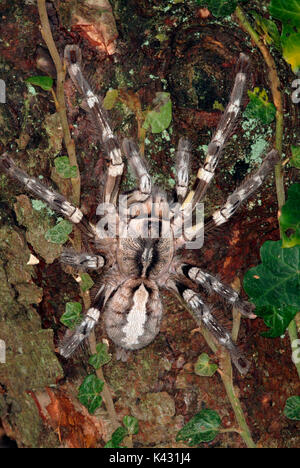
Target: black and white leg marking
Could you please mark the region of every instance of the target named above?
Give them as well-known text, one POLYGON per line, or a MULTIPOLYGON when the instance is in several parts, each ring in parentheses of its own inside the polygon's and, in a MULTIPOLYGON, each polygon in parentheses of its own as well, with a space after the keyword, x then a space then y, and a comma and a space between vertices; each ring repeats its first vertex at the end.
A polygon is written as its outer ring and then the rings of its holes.
POLYGON ((135 175, 139 183, 139 189, 141 194, 150 195, 151 193, 152 185, 151 178, 148 172, 145 161, 144 161, 135 142, 129 139, 124 139, 122 147, 124 152, 135 175))
POLYGON ((108 169, 108 173, 105 190, 104 201, 108 203, 115 203, 117 198, 121 177, 123 173, 124 165, 122 158, 120 146, 116 137, 113 133, 107 119, 106 113, 102 107, 99 97, 95 95, 86 79, 84 78, 81 67, 82 58, 80 49, 74 45, 66 46, 64 55, 70 77, 77 88, 84 98, 83 106, 90 116, 93 124, 99 133, 99 138, 109 158, 110 162, 108 169))
POLYGON ((103 267, 105 263, 105 259, 101 255, 97 255, 86 253, 78 253, 71 250, 65 250, 61 255, 60 259, 63 264, 69 265, 79 270, 97 270, 103 267))
POLYGON ((278 153, 276 150, 272 150, 267 155, 259 169, 248 177, 242 183, 227 199, 226 203, 218 210, 214 212, 211 219, 204 226, 206 232, 215 227, 221 225, 230 219, 245 200, 251 196, 262 184, 264 180, 273 170, 275 165, 278 161, 278 153))
POLYGON ((176 191, 179 202, 183 200, 187 193, 189 181, 190 152, 191 150, 190 144, 188 140, 183 138, 180 138, 178 145, 176 156, 176 191))
POLYGON ((81 343, 87 338, 88 338, 91 332, 99 321, 100 315, 105 299, 105 289, 102 285, 92 305, 88 310, 84 318, 80 324, 72 331, 68 330, 59 347, 59 352, 63 357, 68 358, 72 355, 81 343))
POLYGON ((176 292, 179 294, 189 307, 189 309, 197 323, 202 324, 209 330, 219 343, 229 351, 233 362, 241 374, 246 374, 249 368, 250 364, 244 357, 242 353, 234 343, 229 332, 221 325, 217 321, 201 298, 200 295, 180 282, 176 282, 176 292))
POLYGON ((0 169, 4 171, 8 176, 18 181, 30 192, 45 202, 54 210, 68 219, 82 229, 89 235, 93 235, 93 227, 88 222, 80 209, 76 207, 68 201, 59 193, 49 189, 37 179, 29 176, 29 175, 17 167, 13 160, 9 158, 5 152, 0 158, 0 169))
POLYGON ((179 267, 178 273, 182 274, 187 278, 202 286, 204 288, 210 293, 214 292, 228 301, 230 304, 238 309, 242 315, 248 318, 254 319, 256 316, 253 312, 255 306, 250 303, 243 301, 237 292, 229 286, 223 283, 216 278, 212 275, 192 265, 184 264, 179 267))
POLYGON ((214 175, 215 170, 224 147, 234 128, 235 123, 240 110, 246 82, 246 73, 250 59, 244 54, 240 54, 239 60, 237 64, 237 73, 234 85, 229 102, 219 123, 212 139, 208 147, 207 155, 203 167, 198 170, 197 176, 194 184, 184 201, 183 206, 184 206, 188 203, 193 203, 193 206, 204 198, 207 189, 214 175))

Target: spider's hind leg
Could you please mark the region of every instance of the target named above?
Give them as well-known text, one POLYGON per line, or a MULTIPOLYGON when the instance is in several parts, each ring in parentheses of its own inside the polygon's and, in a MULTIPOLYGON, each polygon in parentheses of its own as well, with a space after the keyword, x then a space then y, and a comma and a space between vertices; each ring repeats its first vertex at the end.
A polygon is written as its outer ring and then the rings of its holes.
POLYGON ((187 278, 200 285, 210 293, 214 292, 225 299, 228 302, 239 310, 241 314, 247 318, 253 319, 257 317, 253 312, 255 306, 247 302, 242 300, 240 296, 234 289, 229 286, 225 284, 209 273, 204 271, 199 268, 192 265, 187 264, 183 264, 178 268, 178 272, 187 278))
POLYGON ((230 333, 219 323, 213 315, 208 307, 203 301, 199 294, 194 291, 179 281, 169 281, 167 288, 172 291, 181 298, 187 305, 190 312, 198 324, 203 324, 211 333, 219 343, 229 351, 232 361, 242 375, 246 374, 248 372, 250 365, 249 361, 244 357, 242 353, 232 340, 230 333))

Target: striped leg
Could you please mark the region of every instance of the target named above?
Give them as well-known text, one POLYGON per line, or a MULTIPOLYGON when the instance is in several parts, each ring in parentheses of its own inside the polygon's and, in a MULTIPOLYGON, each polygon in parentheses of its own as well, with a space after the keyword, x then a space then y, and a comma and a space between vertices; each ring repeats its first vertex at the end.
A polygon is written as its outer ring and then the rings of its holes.
POLYGON ((197 323, 202 324, 209 330, 219 343, 229 351, 233 362, 241 374, 246 374, 251 364, 246 360, 241 352, 232 340, 229 332, 221 325, 217 321, 208 308, 202 300, 199 294, 190 289, 180 282, 175 282, 172 289, 179 295, 188 306, 191 313, 197 323))
POLYGON ((94 236, 93 228, 84 216, 80 209, 76 207, 68 201, 59 193, 49 189, 37 179, 29 176, 29 175, 17 167, 13 160, 8 157, 7 153, 4 153, 0 158, 0 170, 2 170, 10 177, 18 181, 30 192, 45 202, 54 210, 65 217, 80 228, 90 237, 94 236))
POLYGON ((101 105, 99 98, 94 94, 89 84, 84 77, 82 72, 81 65, 82 58, 80 49, 74 45, 66 46, 64 55, 70 77, 79 91, 84 96, 83 106, 91 118, 92 123, 96 128, 99 133, 100 140, 109 158, 110 162, 108 169, 108 173, 105 187, 104 200, 105 203, 112 203, 116 204, 122 174, 123 174, 124 165, 122 159, 121 150, 117 138, 113 133, 108 123, 107 117, 105 112, 101 105))
POLYGON ((271 150, 267 155, 259 169, 244 180, 240 186, 228 197, 226 203, 218 210, 213 213, 212 218, 204 225, 205 233, 217 226, 219 226, 228 221, 234 214, 244 201, 252 195, 262 184, 264 180, 272 171, 275 165, 278 161, 278 152, 275 150, 271 150))
POLYGON ((135 175, 139 183, 139 190, 141 194, 148 196, 151 194, 152 185, 151 178, 148 172, 145 161, 140 154, 139 150, 135 142, 129 139, 124 139, 122 147, 124 152, 135 175))
POLYGON ((243 301, 237 292, 229 286, 221 282, 217 278, 210 274, 201 270, 201 269, 188 264, 184 264, 179 266, 178 272, 196 283, 199 284, 209 292, 211 293, 214 292, 225 299, 231 304, 239 310, 242 315, 248 318, 254 319, 256 316, 253 312, 255 306, 251 304, 246 301, 243 301))
POLYGON ((78 253, 71 250, 65 250, 61 255, 60 259, 63 264, 69 265, 79 270, 97 270, 103 267, 105 263, 104 257, 100 255, 95 255, 87 253, 78 253))
POLYGON ((229 102, 221 119, 214 135, 208 147, 207 155, 203 167, 198 170, 197 176, 194 184, 191 190, 186 197, 183 203, 183 207, 188 203, 192 203, 193 206, 204 198, 206 192, 210 182, 212 180, 217 165, 223 149, 235 126, 236 120, 239 113, 243 95, 246 82, 246 71, 249 63, 249 59, 245 54, 240 54, 239 60, 237 64, 237 73, 234 85, 229 102))
POLYGON ((105 300, 105 289, 102 285, 94 300, 92 307, 89 308, 84 318, 80 324, 73 330, 68 330, 59 346, 59 352, 63 357, 68 358, 73 354, 81 343, 87 338, 88 338, 91 332, 99 321, 101 311, 103 307, 105 300))
POLYGON ((191 148, 189 141, 186 139, 182 138, 179 140, 176 158, 176 190, 178 201, 182 202, 187 193, 189 181, 189 175, 190 153, 191 148))

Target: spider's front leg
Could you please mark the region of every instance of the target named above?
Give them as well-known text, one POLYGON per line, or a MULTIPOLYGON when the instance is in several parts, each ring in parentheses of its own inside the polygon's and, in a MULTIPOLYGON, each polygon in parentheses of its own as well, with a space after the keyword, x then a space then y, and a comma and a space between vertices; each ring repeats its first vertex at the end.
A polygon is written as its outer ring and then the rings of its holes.
POLYGON ((99 97, 93 92, 91 87, 84 77, 81 67, 82 58, 80 48, 75 45, 70 45, 65 47, 64 55, 70 77, 78 90, 84 96, 83 107, 90 117, 91 123, 96 129, 99 138, 110 161, 104 192, 104 202, 116 204, 122 175, 124 167, 120 146, 118 140, 111 130, 105 111, 102 106, 99 97))
POLYGON ((135 142, 130 139, 124 138, 122 146, 124 153, 132 169, 137 180, 139 185, 139 189, 135 190, 127 195, 127 206, 137 202, 142 202, 146 200, 150 196, 152 188, 152 183, 150 175, 147 169, 146 163, 142 157, 137 146, 135 142))
POLYGON ((178 200, 181 203, 187 193, 189 181, 189 177, 190 153, 191 149, 190 144, 188 140, 183 138, 180 138, 178 145, 176 157, 176 192, 178 200))
POLYGON ((240 109, 246 83, 246 73, 249 63, 249 58, 244 54, 241 53, 237 65, 237 72, 234 85, 229 102, 223 114, 212 139, 208 146, 207 155, 203 166, 198 171, 195 182, 191 190, 184 199, 183 207, 191 202, 193 207, 204 198, 208 187, 212 179, 222 152, 234 128, 240 109))
POLYGON ((246 374, 248 372, 250 365, 249 361, 245 359, 242 353, 234 343, 229 332, 221 325, 217 321, 198 293, 189 288, 179 281, 168 281, 167 288, 179 295, 187 305, 190 312, 198 324, 202 324, 209 330, 219 343, 229 351, 232 361, 242 375, 246 374))
POLYGON ((13 160, 8 157, 7 153, 4 153, 0 158, 0 169, 13 179, 18 181, 30 192, 45 202, 54 210, 78 226, 84 233, 90 237, 94 237, 94 229, 93 227, 84 216, 81 210, 65 199, 62 195, 55 191, 49 189, 37 179, 29 176, 28 174, 17 167, 13 160))
POLYGON ((220 281, 215 277, 209 273, 204 271, 199 268, 192 265, 186 264, 182 264, 177 269, 177 273, 194 282, 200 285, 210 293, 214 292, 221 296, 233 306, 237 308, 243 316, 247 318, 254 319, 257 317, 253 312, 255 306, 250 303, 246 301, 243 301, 239 295, 234 289, 220 281))
POLYGON ((204 224, 204 231, 207 232, 217 226, 219 226, 227 222, 235 213, 245 200, 251 196, 262 184, 265 179, 273 170, 275 165, 278 161, 279 156, 277 150, 273 150, 268 153, 259 169, 254 173, 247 177, 237 189, 228 197, 226 202, 219 210, 215 211, 210 219, 204 224))

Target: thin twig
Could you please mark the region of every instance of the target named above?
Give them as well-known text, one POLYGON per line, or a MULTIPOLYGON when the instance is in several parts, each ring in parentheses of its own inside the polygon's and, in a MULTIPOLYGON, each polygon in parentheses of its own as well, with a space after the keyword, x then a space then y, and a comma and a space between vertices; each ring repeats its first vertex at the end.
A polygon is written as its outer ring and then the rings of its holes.
MULTIPOLYGON (((76 156, 75 145, 70 133, 66 110, 64 89, 65 69, 62 63, 53 38, 48 18, 45 0, 37 0, 38 8, 41 24, 41 34, 48 48, 56 68, 57 76, 56 94, 52 88, 52 93, 56 108, 59 114, 62 127, 65 144, 68 154, 70 165, 77 167, 77 177, 71 179, 72 187, 72 200, 78 207, 80 204, 80 194, 81 190, 80 175, 76 156)), ((96 373, 97 375, 104 383, 102 395, 114 430, 119 426, 118 420, 110 390, 105 380, 101 367, 96 373)), ((81 246, 81 236, 78 229, 74 235, 73 245, 76 250, 80 250, 81 246)), ((96 340, 94 330, 90 336, 89 341, 92 354, 96 354, 96 340)), ((81 290, 81 294, 83 299, 86 310, 89 308, 90 304, 89 294, 85 293, 81 290)))
POLYGON ((71 179, 73 195, 73 202, 78 206, 80 202, 80 178, 77 161, 74 142, 71 137, 67 117, 64 91, 65 69, 62 63, 53 38, 48 17, 45 0, 37 0, 38 9, 41 23, 40 29, 43 38, 47 46, 56 68, 57 76, 56 92, 55 95, 56 97, 55 102, 57 110, 59 114, 61 123, 63 130, 64 140, 71 166, 76 166, 77 170, 77 177, 71 179))
MULTIPOLYGON (((268 69, 268 76, 274 104, 276 108, 276 137, 275 146, 280 156, 279 162, 275 165, 275 174, 276 188, 279 212, 280 213, 281 209, 285 202, 285 197, 283 171, 284 167, 281 160, 282 156, 284 123, 283 100, 281 89, 281 83, 277 71, 276 64, 268 49, 258 34, 252 27, 245 14, 242 8, 239 5, 234 13, 242 29, 246 31, 257 46, 262 54, 268 69)), ((292 320, 288 328, 288 332, 292 347, 294 340, 298 340, 296 321, 292 320)), ((295 363, 300 378, 300 364, 295 363)), ((280 230, 280 234, 282 238, 281 228, 280 230)))

